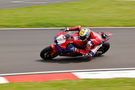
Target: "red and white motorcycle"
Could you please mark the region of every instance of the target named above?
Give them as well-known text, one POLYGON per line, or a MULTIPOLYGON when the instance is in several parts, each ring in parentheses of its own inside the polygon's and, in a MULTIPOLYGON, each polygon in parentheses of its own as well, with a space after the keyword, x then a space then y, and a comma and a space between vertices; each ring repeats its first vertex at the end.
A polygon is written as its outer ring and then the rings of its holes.
MULTIPOLYGON (((65 36, 64 38, 63 33, 66 33, 64 32, 59 32, 55 37, 54 44, 51 45, 45 48, 41 51, 40 56, 43 60, 47 60, 52 59, 58 56, 58 55, 61 56, 73 56, 71 57, 78 56, 82 56, 82 54, 77 52, 69 52, 65 50, 62 49, 59 45, 59 44, 64 43, 65 47, 68 47, 66 46, 70 44, 73 43, 71 38, 71 40, 69 39, 65 39, 65 36)), ((96 56, 100 56, 108 51, 110 47, 110 43, 107 41, 112 37, 112 33, 106 32, 98 32, 101 36, 103 40, 102 46, 98 49, 95 55, 96 56)), ((71 32, 73 31, 69 31, 67 32, 71 32)))

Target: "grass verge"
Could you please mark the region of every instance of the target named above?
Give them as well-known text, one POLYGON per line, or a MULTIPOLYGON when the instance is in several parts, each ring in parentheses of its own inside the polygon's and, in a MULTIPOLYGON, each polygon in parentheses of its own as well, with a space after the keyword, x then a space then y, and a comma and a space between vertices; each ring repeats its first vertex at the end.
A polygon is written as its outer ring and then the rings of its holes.
POLYGON ((87 80, 67 80, 59 81, 43 82, 33 82, 21 83, 17 83, 1 84, 0 86, 0 90, 135 90, 135 79, 106 79, 98 80, 94 79, 94 80, 89 79, 87 80))
POLYGON ((74 26, 78 25, 85 26, 95 26, 93 27, 102 26, 135 26, 135 2, 133 1, 126 1, 126 2, 114 0, 81 0, 83 1, 76 2, 72 2, 57 4, 51 5, 33 6, 24 8, 10 9, 1 9, 0 12, 0 27, 53 27, 74 26))

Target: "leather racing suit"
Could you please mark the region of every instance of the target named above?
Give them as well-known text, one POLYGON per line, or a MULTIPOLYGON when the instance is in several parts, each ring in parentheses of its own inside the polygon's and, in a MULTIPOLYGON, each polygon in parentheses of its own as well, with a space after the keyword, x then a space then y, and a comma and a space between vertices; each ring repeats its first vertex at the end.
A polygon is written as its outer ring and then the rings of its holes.
MULTIPOLYGON (((82 41, 79 36, 79 32, 83 29, 81 26, 77 26, 75 27, 74 27, 66 29, 66 31, 70 31, 69 32, 65 32, 65 34, 64 34, 67 38, 70 37, 72 38, 72 44, 68 45, 66 49, 69 51, 76 52, 80 53, 85 56, 86 55, 88 55, 92 57, 93 56, 94 56, 97 51, 102 45, 102 40, 101 36, 97 33, 91 30, 89 34, 91 35, 89 35, 90 37, 86 39, 88 40, 82 41), (79 31, 71 35, 70 32, 71 31, 79 31)), ((60 45, 61 47, 63 46, 61 45, 60 45)))

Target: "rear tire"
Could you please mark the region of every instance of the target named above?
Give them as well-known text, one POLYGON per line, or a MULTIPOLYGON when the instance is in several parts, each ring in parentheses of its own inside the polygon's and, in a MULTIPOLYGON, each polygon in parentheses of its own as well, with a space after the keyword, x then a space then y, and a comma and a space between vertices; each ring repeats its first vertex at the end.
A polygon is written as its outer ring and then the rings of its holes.
POLYGON ((52 50, 53 49, 49 46, 45 48, 41 51, 40 56, 43 60, 48 60, 53 58, 57 56, 58 55, 54 55, 52 56, 51 54, 52 50))
POLYGON ((108 51, 110 47, 110 43, 109 42, 105 42, 102 46, 102 48, 101 46, 95 55, 96 56, 100 56, 108 51))

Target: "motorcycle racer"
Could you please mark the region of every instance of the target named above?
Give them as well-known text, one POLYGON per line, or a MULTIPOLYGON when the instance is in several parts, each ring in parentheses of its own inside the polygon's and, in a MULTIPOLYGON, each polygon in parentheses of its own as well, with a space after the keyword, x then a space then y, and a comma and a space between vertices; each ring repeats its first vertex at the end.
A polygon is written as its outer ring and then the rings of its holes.
MULTIPOLYGON (((69 36, 71 40, 72 38, 72 43, 67 45, 66 50, 68 51, 81 53, 83 56, 87 56, 88 54, 88 56, 93 57, 97 51, 102 45, 102 40, 101 35, 100 35, 97 33, 87 28, 83 28, 80 26, 74 26, 76 27, 66 28, 65 32, 66 31, 64 35, 66 39, 69 39, 69 36), (70 31, 78 31, 77 33, 71 34, 70 31)), ((61 46, 62 46, 62 44, 58 45, 61 46)))
POLYGON ((73 50, 77 52, 79 52, 83 55, 90 55, 91 57, 94 56, 97 51, 101 46, 102 44, 102 40, 101 36, 97 33, 87 28, 83 28, 80 26, 74 26, 76 27, 69 28, 68 27, 66 31, 72 30, 76 30, 79 31, 78 34, 77 34, 72 37, 77 37, 78 35, 78 38, 75 38, 73 44, 74 42, 74 46, 76 46, 76 47, 72 47, 73 50), (79 47, 83 47, 81 46, 85 46, 84 49, 82 49, 76 48, 79 47))

